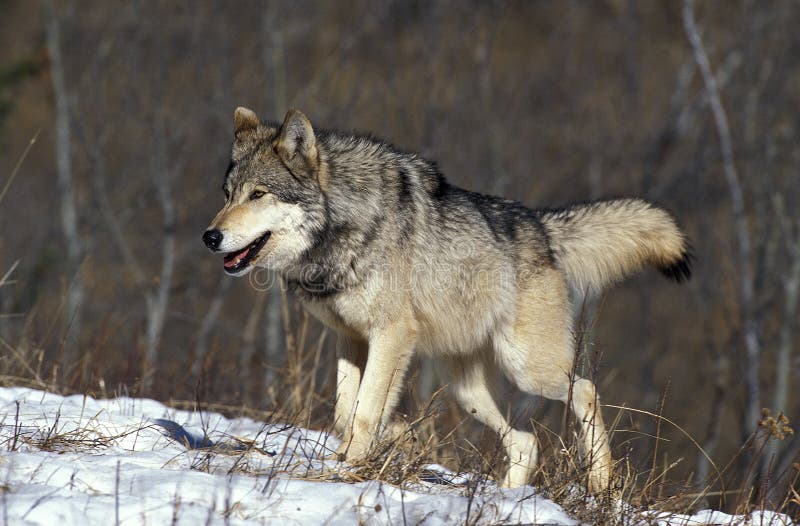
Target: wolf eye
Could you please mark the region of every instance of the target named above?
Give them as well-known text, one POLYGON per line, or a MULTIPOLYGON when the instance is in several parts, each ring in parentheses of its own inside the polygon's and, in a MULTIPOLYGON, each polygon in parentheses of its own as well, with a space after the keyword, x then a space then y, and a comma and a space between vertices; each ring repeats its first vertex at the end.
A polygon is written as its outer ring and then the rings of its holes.
POLYGON ((255 200, 260 198, 264 196, 266 192, 258 190, 254 190, 249 196, 250 200, 255 200))

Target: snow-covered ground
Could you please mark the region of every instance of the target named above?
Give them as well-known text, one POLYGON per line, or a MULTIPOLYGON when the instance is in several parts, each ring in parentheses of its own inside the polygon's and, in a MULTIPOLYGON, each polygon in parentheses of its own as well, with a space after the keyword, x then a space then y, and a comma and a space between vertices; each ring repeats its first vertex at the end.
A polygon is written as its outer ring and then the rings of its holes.
MULTIPOLYGON (((3 524, 83 525, 94 524, 303 524, 427 524, 578 524, 559 506, 530 487, 507 491, 488 486, 472 498, 466 497, 465 479, 436 466, 430 466, 431 482, 421 482, 402 489, 377 481, 351 483, 338 476, 348 467, 321 458, 337 446, 339 441, 327 434, 272 422, 264 423, 245 418, 227 419, 218 414, 178 411, 151 400, 126 398, 99 400, 81 396, 64 397, 26 388, 0 388, 0 519, 3 524)), ((641 514, 641 523, 674 524, 792 524, 787 517, 766 512, 739 518, 716 512, 701 512, 693 516, 657 516, 641 514)))

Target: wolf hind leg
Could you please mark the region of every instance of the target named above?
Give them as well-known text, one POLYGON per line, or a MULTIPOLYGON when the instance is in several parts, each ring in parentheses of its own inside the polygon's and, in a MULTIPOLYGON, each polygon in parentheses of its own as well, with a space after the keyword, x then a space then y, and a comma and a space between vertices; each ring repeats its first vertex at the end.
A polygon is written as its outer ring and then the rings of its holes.
POLYGON ((579 447, 582 456, 590 467, 589 476, 589 490, 595 492, 604 491, 608 486, 613 468, 613 463, 610 451, 608 436, 603 421, 600 409, 600 403, 594 384, 588 379, 576 377, 573 384, 571 402, 572 409, 580 425, 579 447))
POLYGON ((504 369, 508 377, 522 390, 530 394, 569 403, 580 426, 578 448, 589 470, 588 486, 591 492, 598 493, 607 489, 613 469, 613 465, 608 438, 600 410, 600 402, 594 385, 590 380, 575 376, 571 378, 567 370, 556 370, 552 367, 542 368, 522 368, 511 370, 504 369))
POLYGON ((498 407, 496 391, 498 378, 498 372, 491 359, 484 356, 475 355, 467 357, 462 356, 444 360, 451 378, 451 389, 460 406, 479 421, 496 431, 500 436, 509 461, 509 467, 501 484, 505 487, 517 487, 527 484, 536 467, 538 459, 538 446, 536 437, 532 433, 512 428, 498 407))
POLYGON ((600 406, 595 387, 591 381, 572 375, 574 356, 574 344, 572 336, 572 314, 565 281, 559 273, 554 270, 537 274, 520 290, 514 318, 499 328, 493 339, 495 351, 501 369, 518 388, 530 394, 569 403, 580 425, 580 436, 579 447, 589 469, 589 489, 593 492, 601 492, 607 489, 613 468, 608 439, 600 410, 600 406))

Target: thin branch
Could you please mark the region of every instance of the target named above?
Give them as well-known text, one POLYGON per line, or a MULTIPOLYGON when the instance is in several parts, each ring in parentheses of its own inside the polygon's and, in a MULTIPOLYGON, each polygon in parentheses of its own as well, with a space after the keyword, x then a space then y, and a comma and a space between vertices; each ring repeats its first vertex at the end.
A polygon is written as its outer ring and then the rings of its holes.
POLYGON ((34 145, 41 131, 41 127, 31 139, 17 162, 5 184, 0 192, 0 202, 2 202, 9 188, 19 171, 24 161, 27 157, 30 151, 34 145))
POLYGON ((0 287, 4 286, 8 284, 14 283, 14 281, 10 281, 9 279, 11 275, 17 267, 20 262, 17 258, 6 273, 0 279, 0 287))

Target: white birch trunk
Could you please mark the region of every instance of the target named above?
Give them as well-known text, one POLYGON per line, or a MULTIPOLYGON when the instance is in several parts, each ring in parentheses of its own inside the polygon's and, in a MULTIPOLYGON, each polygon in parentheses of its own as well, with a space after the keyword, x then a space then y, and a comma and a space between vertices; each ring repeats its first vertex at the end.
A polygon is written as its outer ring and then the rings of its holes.
POLYGON ((81 328, 81 309, 84 293, 80 270, 83 248, 79 228, 72 165, 70 106, 69 96, 66 85, 61 45, 59 14, 53 2, 48 2, 48 18, 46 30, 47 46, 50 60, 52 84, 56 106, 56 118, 55 127, 57 182, 60 199, 61 224, 67 251, 68 275, 68 289, 64 312, 65 329, 67 333, 64 344, 63 364, 67 370, 75 365, 76 354, 81 328))

